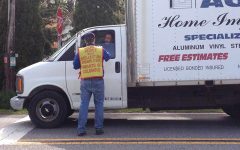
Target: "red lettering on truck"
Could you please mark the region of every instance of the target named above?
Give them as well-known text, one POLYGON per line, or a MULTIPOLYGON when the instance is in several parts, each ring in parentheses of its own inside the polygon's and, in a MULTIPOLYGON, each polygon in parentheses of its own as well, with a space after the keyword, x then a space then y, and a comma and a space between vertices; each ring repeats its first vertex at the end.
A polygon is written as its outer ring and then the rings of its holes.
POLYGON ((202 53, 198 54, 184 54, 180 55, 182 54, 165 55, 160 55, 159 58, 158 62, 166 62, 183 61, 195 61, 212 60, 227 60, 229 56, 229 54, 227 53, 202 53))
POLYGON ((160 55, 159 58, 159 62, 167 62, 180 61, 180 56, 182 55, 178 54, 177 55, 175 54, 173 55, 160 55))

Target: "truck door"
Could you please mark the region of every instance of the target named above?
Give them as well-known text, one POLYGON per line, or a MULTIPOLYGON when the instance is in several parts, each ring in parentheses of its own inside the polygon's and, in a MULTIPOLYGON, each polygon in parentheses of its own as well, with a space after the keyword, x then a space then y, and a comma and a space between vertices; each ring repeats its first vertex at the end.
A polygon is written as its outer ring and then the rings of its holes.
MULTIPOLYGON (((94 32, 96 36, 96 45, 102 46, 110 53, 112 57, 111 58, 108 62, 104 62, 104 69, 105 91, 105 108, 122 108, 123 103, 122 94, 122 71, 121 64, 122 50, 121 43, 120 28, 111 28, 109 29, 98 29, 91 32, 94 32)), ((73 57, 72 60, 66 62, 66 82, 69 94, 72 100, 74 109, 79 109, 80 103, 80 81, 78 78, 79 69, 77 71, 73 69, 73 57)), ((90 108, 94 108, 94 107, 93 96, 90 102, 90 108)), ((83 40, 78 39, 81 41, 81 47, 85 47, 83 40)), ((78 49, 76 46, 76 50, 78 49)), ((91 31, 86 31, 89 32, 91 31)))

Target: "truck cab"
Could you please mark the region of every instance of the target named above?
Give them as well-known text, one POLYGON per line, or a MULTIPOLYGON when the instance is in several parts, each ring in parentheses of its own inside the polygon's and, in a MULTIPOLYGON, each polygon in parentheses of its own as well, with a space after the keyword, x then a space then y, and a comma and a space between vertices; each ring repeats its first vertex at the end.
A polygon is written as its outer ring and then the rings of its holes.
MULTIPOLYGON (((17 75, 17 96, 11 99, 11 105, 13 109, 20 110, 27 107, 29 114, 32 121, 36 126, 44 128, 49 128, 58 126, 69 116, 75 111, 78 111, 80 106, 80 87, 79 70, 73 70, 73 60, 75 55, 78 51, 78 48, 85 46, 81 37, 88 32, 93 32, 96 36, 96 45, 102 46, 111 54, 111 58, 108 62, 104 62, 105 95, 105 109, 119 109, 127 107, 127 91, 126 62, 126 47, 125 38, 126 32, 125 25, 120 25, 116 26, 94 27, 82 30, 70 39, 68 43, 48 58, 38 63, 34 64, 19 71, 17 75), (112 36, 111 46, 112 48, 108 50, 104 38, 108 33, 112 36)), ((90 102, 90 109, 94 109, 94 104, 92 99, 90 102)))

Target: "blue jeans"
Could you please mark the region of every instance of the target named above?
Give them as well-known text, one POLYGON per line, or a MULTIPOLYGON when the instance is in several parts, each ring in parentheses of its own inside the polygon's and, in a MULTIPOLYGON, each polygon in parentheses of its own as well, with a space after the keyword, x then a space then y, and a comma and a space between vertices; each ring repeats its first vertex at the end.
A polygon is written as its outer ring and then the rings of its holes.
POLYGON ((104 113, 104 80, 102 79, 89 79, 85 80, 81 80, 81 103, 78 121, 78 132, 81 133, 86 132, 86 127, 88 116, 88 109, 90 100, 92 95, 94 96, 95 112, 95 128, 98 129, 103 129, 104 113))

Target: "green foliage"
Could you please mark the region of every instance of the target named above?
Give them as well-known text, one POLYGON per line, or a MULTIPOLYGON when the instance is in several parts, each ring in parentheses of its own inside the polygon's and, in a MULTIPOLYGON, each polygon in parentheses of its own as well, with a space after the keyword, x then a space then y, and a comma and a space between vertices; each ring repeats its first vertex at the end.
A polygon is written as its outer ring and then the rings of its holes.
POLYGON ((6 40, 7 30, 7 1, 5 0, 0 0, 0 89, 1 91, 4 79, 4 72, 3 74, 4 67, 3 60, 5 44, 6 40))
POLYGON ((17 60, 17 68, 18 70, 37 62, 41 60, 43 57, 44 41, 42 29, 42 20, 39 14, 39 10, 40 0, 16 0, 16 28, 15 47, 16 51, 19 55, 19 57, 17 60))
MULTIPOLYGON (((17 70, 18 70, 34 63, 42 59, 43 55, 43 36, 41 28, 42 23, 39 14, 39 0, 16 0, 16 11, 15 34, 16 32, 15 41, 15 51, 19 54, 19 58, 17 60, 17 70)), ((3 65, 3 61, 4 50, 6 46, 7 30, 7 18, 8 1, 6 0, 0 0, 0 72, 0 91, 2 87, 4 79, 3 65)))
POLYGON ((44 38, 45 42, 44 47, 44 57, 48 56, 54 53, 55 50, 51 48, 51 44, 55 41, 57 41, 57 33, 56 29, 46 28, 43 29, 44 34, 44 38))
POLYGON ((56 15, 58 7, 61 7, 63 14, 63 16, 64 20, 68 20, 71 17, 73 9, 73 1, 69 0, 67 2, 63 0, 55 0, 55 3, 50 3, 50 1, 48 0, 40 0, 40 14, 43 21, 42 28, 43 28, 44 38, 45 43, 44 44, 44 57, 48 56, 55 52, 57 50, 50 47, 52 43, 57 41, 57 32, 56 28, 50 26, 53 25, 54 25, 56 20, 56 15))
POLYGON ((116 24, 123 23, 124 13, 124 0, 77 0, 76 3, 74 16, 73 20, 74 20, 73 24, 74 28, 73 33, 79 32, 78 31, 88 27, 103 25, 111 25, 116 24))
POLYGON ((10 105, 10 99, 16 95, 16 93, 12 91, 8 91, 6 92, 0 91, 0 109, 10 109, 11 108, 10 105))
MULTIPOLYGON (((44 19, 44 24, 48 24, 49 23, 49 19, 57 17, 56 16, 56 15, 58 7, 61 7, 63 14, 63 16, 65 16, 72 10, 68 4, 67 3, 63 3, 62 1, 62 3, 58 2, 59 3, 53 4, 41 5, 40 8, 40 14, 43 19, 44 19)), ((43 1, 45 0, 40 0, 43 1)), ((42 1, 41 3, 43 3, 42 1)))

